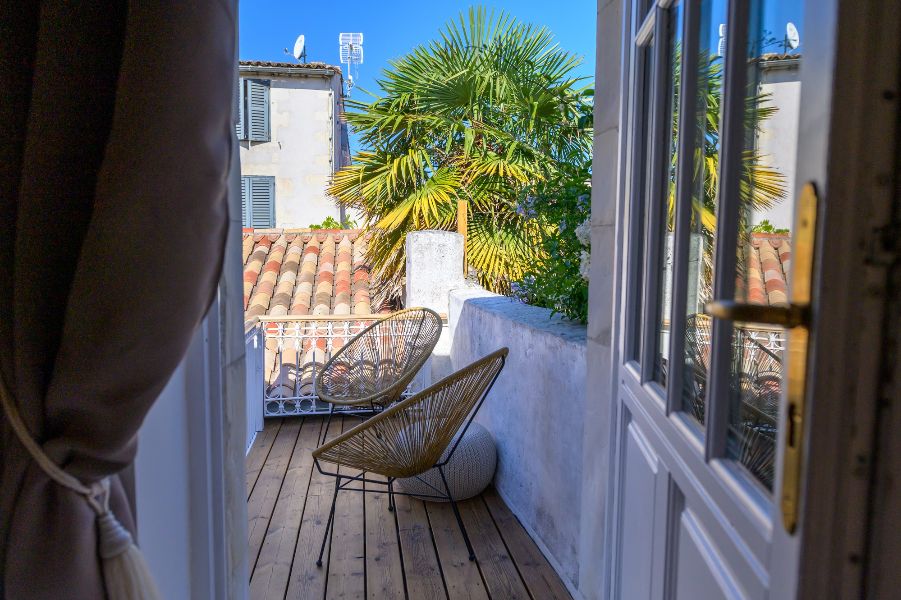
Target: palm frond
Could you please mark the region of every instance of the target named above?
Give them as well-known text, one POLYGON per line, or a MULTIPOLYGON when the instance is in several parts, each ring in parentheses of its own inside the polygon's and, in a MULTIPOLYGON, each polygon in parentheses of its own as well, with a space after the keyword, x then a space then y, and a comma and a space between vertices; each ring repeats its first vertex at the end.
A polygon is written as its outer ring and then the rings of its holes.
POLYGON ((335 174, 328 191, 343 205, 359 209, 372 238, 368 251, 380 295, 389 300, 399 297, 405 269, 404 239, 407 232, 420 229, 456 229, 455 203, 461 198, 469 203, 467 254, 484 285, 501 292, 540 258, 541 237, 549 226, 528 220, 516 213, 516 200, 526 187, 553 175, 558 166, 569 161, 584 161, 591 151, 590 93, 572 73, 582 59, 559 48, 549 29, 519 22, 509 15, 475 7, 448 23, 433 40, 390 62, 377 81, 382 96, 347 101, 345 117, 366 149, 354 155, 353 164, 335 174))

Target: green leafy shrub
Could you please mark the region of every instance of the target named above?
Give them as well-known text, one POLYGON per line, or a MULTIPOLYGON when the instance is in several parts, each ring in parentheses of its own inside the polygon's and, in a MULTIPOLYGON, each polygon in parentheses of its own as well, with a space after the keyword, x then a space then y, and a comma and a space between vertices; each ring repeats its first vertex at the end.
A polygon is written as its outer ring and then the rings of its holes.
POLYGON ((309 229, 315 230, 324 229, 357 229, 357 224, 355 220, 351 218, 346 218, 343 224, 329 215, 322 223, 309 225, 309 229))
POLYGON ((776 228, 768 219, 764 219, 752 227, 751 231, 754 233, 785 234, 789 233, 789 229, 785 228, 776 228))
POLYGON ((538 183, 520 202, 517 210, 523 217, 558 224, 543 237, 542 245, 546 258, 529 269, 523 278, 511 285, 513 296, 529 304, 547 308, 570 319, 585 323, 588 315, 588 281, 590 265, 590 163, 580 167, 566 165, 557 177, 538 183))

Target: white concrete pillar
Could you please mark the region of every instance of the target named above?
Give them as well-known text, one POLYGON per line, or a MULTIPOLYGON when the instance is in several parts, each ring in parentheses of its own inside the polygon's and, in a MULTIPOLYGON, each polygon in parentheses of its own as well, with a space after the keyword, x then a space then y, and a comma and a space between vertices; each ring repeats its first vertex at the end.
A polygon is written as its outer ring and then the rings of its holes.
POLYGON ((408 233, 406 239, 406 306, 431 308, 440 314, 448 314, 448 295, 450 290, 464 285, 463 266, 463 238, 459 233, 444 231, 428 230, 408 233))
MULTIPOLYGON (((443 315, 447 315, 449 311, 449 291, 466 285, 463 270, 463 236, 455 232, 428 230, 408 233, 406 239, 406 290, 405 307, 428 307, 443 315)), ((412 381, 414 390, 419 391, 453 372, 450 358, 451 338, 446 325, 431 357, 412 381)))

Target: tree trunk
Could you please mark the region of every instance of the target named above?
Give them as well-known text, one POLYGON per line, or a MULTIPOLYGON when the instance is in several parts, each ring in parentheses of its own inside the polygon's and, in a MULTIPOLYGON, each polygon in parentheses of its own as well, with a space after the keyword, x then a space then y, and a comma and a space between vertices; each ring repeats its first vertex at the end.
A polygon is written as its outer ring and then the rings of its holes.
POLYGON ((457 200, 457 232, 463 236, 463 272, 465 277, 467 273, 467 254, 466 250, 467 244, 468 222, 468 216, 467 212, 468 206, 467 201, 463 200, 457 200))

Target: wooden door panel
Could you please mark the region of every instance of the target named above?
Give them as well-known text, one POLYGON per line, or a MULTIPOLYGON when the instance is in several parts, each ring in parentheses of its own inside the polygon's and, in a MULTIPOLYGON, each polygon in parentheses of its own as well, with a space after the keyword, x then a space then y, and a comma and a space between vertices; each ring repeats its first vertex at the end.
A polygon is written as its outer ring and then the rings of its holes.
POLYGON ((677 548, 677 555, 674 562, 676 598, 680 600, 744 598, 732 576, 720 558, 721 554, 715 547, 694 513, 685 509, 679 517, 678 543, 673 546, 677 548))
POLYGON ((634 422, 626 422, 622 453, 624 469, 621 504, 628 508, 623 514, 620 531, 621 556, 619 574, 619 597, 640 599, 651 598, 654 539, 654 521, 659 461, 648 441, 634 422))

